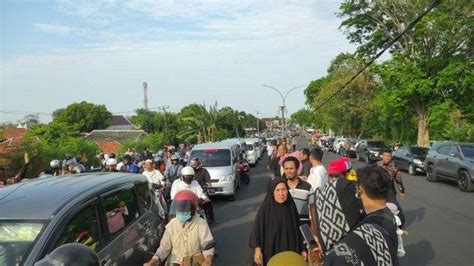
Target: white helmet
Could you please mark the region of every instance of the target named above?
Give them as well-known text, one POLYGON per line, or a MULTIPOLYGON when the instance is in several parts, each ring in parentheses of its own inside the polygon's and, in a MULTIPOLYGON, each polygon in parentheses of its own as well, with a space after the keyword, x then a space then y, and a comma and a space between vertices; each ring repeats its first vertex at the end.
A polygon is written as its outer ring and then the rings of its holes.
POLYGON ((191 175, 194 176, 195 174, 195 172, 193 168, 188 166, 186 167, 184 167, 181 171, 181 176, 187 176, 191 175))
POLYGON ((117 165, 117 160, 113 158, 109 158, 106 163, 108 165, 106 166, 117 165))

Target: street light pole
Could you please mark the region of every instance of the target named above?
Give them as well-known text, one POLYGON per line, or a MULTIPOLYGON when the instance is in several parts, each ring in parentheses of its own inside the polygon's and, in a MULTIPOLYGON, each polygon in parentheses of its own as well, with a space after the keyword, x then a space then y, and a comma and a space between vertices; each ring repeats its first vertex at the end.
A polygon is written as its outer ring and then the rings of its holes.
POLYGON ((276 88, 271 86, 266 85, 262 85, 262 86, 273 89, 274 90, 279 94, 282 100, 282 106, 280 106, 282 119, 282 133, 283 137, 286 137, 286 124, 284 114, 286 106, 286 102, 285 104, 286 98, 289 94, 291 92, 299 88, 306 86, 307 85, 302 85, 295 87, 291 89, 284 95, 276 88))

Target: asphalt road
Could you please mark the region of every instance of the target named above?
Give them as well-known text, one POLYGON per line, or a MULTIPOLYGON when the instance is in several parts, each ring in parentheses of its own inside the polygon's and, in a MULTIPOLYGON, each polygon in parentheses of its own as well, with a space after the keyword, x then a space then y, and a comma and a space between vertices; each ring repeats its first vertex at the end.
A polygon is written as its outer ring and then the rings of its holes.
MULTIPOLYGON (((411 176, 403 172, 402 176, 406 190, 406 198, 401 203, 406 219, 406 229, 410 234, 404 237, 406 256, 400 259, 401 265, 474 265, 474 193, 466 193, 459 191, 455 183, 446 181, 434 183, 427 182, 424 176, 411 176)), ((259 205, 265 196, 268 183, 270 178, 266 170, 266 157, 259 161, 256 167, 251 169, 251 183, 247 185, 242 185, 234 202, 228 201, 224 198, 213 198, 216 216, 219 223, 211 228, 216 241, 219 254, 215 261, 215 265, 252 265, 252 254, 248 242, 252 223, 259 205)), ((337 157, 332 153, 326 153, 323 159, 325 166, 331 160, 337 157)), ((297 148, 307 147, 307 142, 299 138, 297 148)), ((355 168, 362 167, 366 164, 352 159, 355 168)))

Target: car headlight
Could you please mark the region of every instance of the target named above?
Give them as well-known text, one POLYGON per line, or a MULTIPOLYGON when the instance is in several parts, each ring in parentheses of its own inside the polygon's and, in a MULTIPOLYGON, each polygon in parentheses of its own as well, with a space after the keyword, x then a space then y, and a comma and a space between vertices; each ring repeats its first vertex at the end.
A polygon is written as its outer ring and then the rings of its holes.
POLYGON ((234 178, 233 175, 226 175, 224 176, 223 176, 221 180, 224 181, 233 181, 234 178))
POLYGON ((418 165, 423 165, 423 162, 422 161, 418 159, 414 159, 413 162, 418 165))

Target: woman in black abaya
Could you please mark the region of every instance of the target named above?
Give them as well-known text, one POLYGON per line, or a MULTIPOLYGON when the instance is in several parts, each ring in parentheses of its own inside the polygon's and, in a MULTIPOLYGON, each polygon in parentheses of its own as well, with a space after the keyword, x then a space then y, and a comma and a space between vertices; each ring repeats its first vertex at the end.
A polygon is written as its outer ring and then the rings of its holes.
POLYGON ((254 251, 254 261, 256 265, 266 265, 272 256, 283 251, 293 251, 306 257, 306 253, 301 234, 298 227, 299 216, 294 202, 291 196, 285 178, 274 178, 271 182, 268 192, 258 211, 254 222, 249 245, 254 251))

